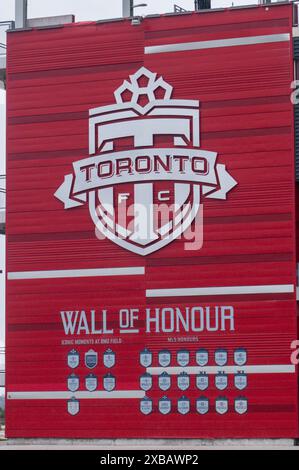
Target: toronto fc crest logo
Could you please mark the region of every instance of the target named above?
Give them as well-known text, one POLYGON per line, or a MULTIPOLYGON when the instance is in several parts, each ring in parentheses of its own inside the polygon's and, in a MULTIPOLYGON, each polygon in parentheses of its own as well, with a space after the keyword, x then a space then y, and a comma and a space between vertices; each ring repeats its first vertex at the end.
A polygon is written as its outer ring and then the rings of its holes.
POLYGON ((217 163, 217 153, 200 149, 200 120, 199 101, 194 100, 172 99, 173 87, 161 78, 143 66, 114 92, 116 104, 89 110, 89 157, 73 163, 72 172, 65 176, 63 183, 54 195, 64 203, 65 210, 88 204, 91 217, 98 232, 121 247, 137 254, 144 256, 159 250, 184 234, 197 217, 205 198, 226 200, 228 192, 238 184, 227 171, 225 165, 217 163))

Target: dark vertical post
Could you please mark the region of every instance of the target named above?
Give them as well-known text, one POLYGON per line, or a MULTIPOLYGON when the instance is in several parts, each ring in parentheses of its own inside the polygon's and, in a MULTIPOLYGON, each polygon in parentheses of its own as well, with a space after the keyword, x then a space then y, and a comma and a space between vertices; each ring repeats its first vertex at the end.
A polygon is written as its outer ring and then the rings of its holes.
POLYGON ((134 0, 130 0, 130 17, 134 17, 134 0))

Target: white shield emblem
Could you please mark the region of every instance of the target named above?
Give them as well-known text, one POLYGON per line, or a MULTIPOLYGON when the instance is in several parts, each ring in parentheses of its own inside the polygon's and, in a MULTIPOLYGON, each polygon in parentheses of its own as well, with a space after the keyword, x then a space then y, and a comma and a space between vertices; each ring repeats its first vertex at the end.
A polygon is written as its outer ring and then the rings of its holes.
POLYGON ((80 361, 80 357, 78 352, 74 349, 68 353, 67 360, 67 362, 69 367, 74 369, 74 368, 78 367, 80 361))
POLYGON ((209 399, 205 397, 201 397, 196 400, 196 409, 199 414, 206 414, 209 410, 209 399))
POLYGON ((115 364, 116 360, 115 359, 115 353, 110 349, 108 349, 104 354, 103 360, 105 367, 110 368, 112 368, 115 364))
POLYGON ((140 388, 145 391, 147 391, 151 389, 152 387, 152 378, 151 374, 147 373, 144 373, 140 378, 140 388))
POLYGON ((196 377, 196 385, 199 390, 203 390, 202 391, 207 389, 209 385, 209 378, 207 374, 203 372, 203 373, 198 374, 196 377))
POLYGON ((241 366, 245 365, 247 361, 247 352, 245 349, 241 348, 234 350, 234 361, 236 365, 241 366))
POLYGON ((164 367, 168 367, 170 365, 171 359, 171 355, 170 351, 166 350, 163 350, 159 352, 158 357, 159 362, 160 366, 164 367))
POLYGON ((85 386, 87 390, 91 392, 96 390, 97 389, 98 381, 97 376, 93 375, 94 374, 90 374, 85 377, 85 386))
POLYGON ((177 352, 177 361, 180 366, 183 367, 187 366, 189 363, 190 358, 190 354, 189 351, 185 350, 182 350, 177 352))
POLYGON ((144 349, 144 350, 140 352, 140 364, 144 367, 146 368, 151 366, 152 362, 152 354, 148 349, 144 349))
POLYGON ((228 356, 227 350, 223 349, 219 349, 215 351, 215 361, 218 366, 223 366, 227 364, 228 356))
POLYGON ((114 91, 116 103, 112 105, 89 109, 89 156, 82 156, 77 162, 73 162, 72 173, 65 176, 64 181, 54 195, 64 203, 65 210, 88 204, 91 218, 96 227, 96 231, 122 248, 143 256, 153 253, 175 240, 186 231, 197 217, 201 217, 201 208, 204 198, 226 199, 229 191, 237 184, 227 171, 225 165, 217 163, 217 152, 203 150, 200 145, 200 121, 199 100, 171 99, 173 87, 160 76, 142 66, 114 91), (154 203, 158 191, 164 192, 164 205, 168 207, 164 217, 157 219, 158 205, 154 203), (168 148, 162 147, 158 148, 155 142, 162 136, 167 136, 170 141, 168 148), (121 151, 117 151, 117 147, 125 139, 131 141, 121 151), (133 202, 129 210, 123 202, 127 197, 133 202), (173 192, 173 202, 166 197, 173 192), (144 86, 140 84, 142 80, 148 83, 144 86), (183 168, 180 160, 184 157, 183 168), (122 186, 126 188, 123 194, 122 186), (143 98, 144 103, 139 102, 143 98))
POLYGON ((183 391, 187 390, 189 388, 190 384, 190 378, 188 374, 184 372, 181 372, 177 377, 177 384, 179 389, 183 391))
POLYGON ((225 414, 228 410, 228 399, 224 397, 220 397, 216 399, 215 404, 216 412, 220 414, 225 414))
POLYGON ((78 390, 79 388, 79 378, 77 375, 73 374, 72 374, 68 377, 67 382, 68 390, 71 390, 69 391, 74 392, 78 390))
POLYGON ((235 411, 239 414, 243 414, 247 412, 248 408, 248 401, 246 398, 242 397, 239 397, 235 399, 234 405, 235 411))
POLYGON ((226 389, 228 385, 228 378, 227 374, 220 372, 219 373, 215 375, 215 385, 217 389, 222 390, 226 389))
POLYGON ((238 372, 234 377, 234 384, 237 389, 242 390, 246 388, 247 386, 248 381, 247 380, 247 375, 243 372, 238 372))
POLYGON ((103 386, 106 391, 113 391, 116 385, 116 379, 112 374, 108 374, 104 376, 103 381, 103 386))
POLYGON ((163 372, 159 377, 158 381, 159 383, 159 388, 164 391, 168 390, 170 388, 171 384, 171 377, 167 372, 163 372))
POLYGON ((85 364, 87 368, 91 369, 96 367, 98 363, 98 353, 95 351, 91 349, 89 351, 85 353, 85 364))
POLYGON ((79 413, 80 407, 79 400, 74 397, 72 397, 72 398, 68 400, 67 405, 67 409, 69 414, 74 416, 75 415, 79 413))
POLYGON ((160 413, 164 414, 165 415, 169 413, 170 413, 171 409, 171 400, 166 397, 164 397, 159 400, 159 404, 158 405, 160 413))
POLYGON ((140 404, 140 411, 145 415, 151 414, 153 407, 152 399, 148 398, 149 397, 145 397, 141 399, 140 404))
POLYGON ((196 363, 200 366, 204 366, 208 364, 209 356, 208 351, 205 349, 199 349, 196 353, 196 363))
POLYGON ((190 409, 190 400, 184 396, 178 400, 177 408, 179 413, 184 415, 188 413, 189 413, 190 409))

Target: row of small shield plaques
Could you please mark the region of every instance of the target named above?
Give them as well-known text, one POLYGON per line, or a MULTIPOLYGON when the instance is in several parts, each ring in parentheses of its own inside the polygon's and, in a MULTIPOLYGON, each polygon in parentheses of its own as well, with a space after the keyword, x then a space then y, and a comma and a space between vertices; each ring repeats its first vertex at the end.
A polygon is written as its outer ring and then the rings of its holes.
MULTIPOLYGON (((161 390, 166 391, 170 389, 172 384, 173 379, 175 379, 178 389, 184 391, 190 388, 190 375, 185 372, 181 373, 174 378, 169 374, 166 371, 158 376, 158 385, 161 390)), ((225 390, 228 386, 228 375, 221 371, 215 375, 214 380, 215 385, 218 390, 225 390)), ((242 390, 246 388, 248 383, 247 376, 244 372, 241 371, 234 375, 234 385, 237 389, 242 390)), ((209 386, 209 377, 207 373, 203 372, 195 376, 196 387, 200 390, 206 390, 209 386)), ((153 375, 146 373, 140 376, 140 388, 145 391, 149 391, 153 386, 153 375)))
MULTIPOLYGON (((95 368, 98 364, 98 353, 91 349, 84 354, 84 363, 87 368, 91 369, 95 368)), ((78 351, 73 349, 67 354, 67 363, 70 368, 74 369, 78 367, 80 363, 80 355, 78 351)), ((110 368, 114 366, 116 362, 116 358, 115 354, 111 349, 107 349, 103 355, 103 363, 105 367, 110 368)))
MULTIPOLYGON (((239 348, 234 351, 233 355, 234 359, 234 363, 239 366, 244 366, 247 362, 247 350, 243 348, 239 348)), ((190 351, 186 350, 180 350, 176 352, 176 361, 179 366, 184 367, 188 366, 190 362, 190 351)), ((172 353, 168 350, 162 350, 158 352, 158 362, 161 367, 167 367, 171 364, 172 358, 172 353)), ((195 357, 197 365, 202 366, 206 366, 209 362, 209 351, 206 349, 198 349, 196 352, 195 357)), ((227 364, 228 360, 228 351, 225 349, 217 349, 214 354, 214 358, 215 362, 218 366, 223 366, 227 364)), ((140 352, 140 364, 144 367, 151 367, 153 360, 153 354, 150 350, 146 348, 140 352)))
MULTIPOLYGON (((198 397, 195 404, 197 413, 204 415, 210 411, 210 400, 206 397, 198 397)), ((189 413, 191 408, 190 400, 187 397, 183 396, 177 402, 175 407, 178 413, 185 415, 189 413)), ((229 408, 229 400, 225 397, 220 397, 215 400, 215 410, 218 414, 222 415, 228 412, 229 408)), ((234 401, 234 411, 242 415, 248 411, 248 400, 244 397, 237 397, 234 401)), ((161 414, 166 415, 172 411, 173 405, 171 401, 168 397, 165 396, 158 401, 158 409, 161 414)), ((150 415, 153 411, 153 400, 145 396, 140 402, 140 411, 145 415, 150 415)), ((67 403, 67 409, 69 414, 74 416, 80 412, 80 401, 75 397, 71 397, 67 403)))
MULTIPOLYGON (((90 374, 85 377, 84 381, 85 389, 91 392, 94 391, 98 388, 98 378, 95 374, 90 374)), ((80 384, 80 377, 75 374, 71 374, 67 379, 67 385, 68 389, 72 392, 76 392, 79 388, 80 384)), ((114 391, 116 384, 116 378, 112 374, 108 374, 103 377, 103 386, 104 390, 109 391, 114 391)))
MULTIPOLYGON (((167 415, 172 411, 176 411, 183 415, 190 413, 191 408, 190 398, 183 396, 174 403, 166 396, 165 396, 158 401, 158 409, 161 414, 167 415)), ((195 405, 196 412, 203 415, 209 412, 211 408, 210 401, 207 397, 202 396, 196 400, 195 405)), ((215 410, 218 414, 223 415, 229 411, 229 400, 225 397, 218 397, 215 401, 215 410)), ((244 397, 237 397, 234 401, 234 411, 239 414, 243 414, 247 412, 248 408, 248 400, 244 397)), ((140 410, 144 415, 148 415, 153 412, 153 400, 147 396, 140 400, 140 410)))

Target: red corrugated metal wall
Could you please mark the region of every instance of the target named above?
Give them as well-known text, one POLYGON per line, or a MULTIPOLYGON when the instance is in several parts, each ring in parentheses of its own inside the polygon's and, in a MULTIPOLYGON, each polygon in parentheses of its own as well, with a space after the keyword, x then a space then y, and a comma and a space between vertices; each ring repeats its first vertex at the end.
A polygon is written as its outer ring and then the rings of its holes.
POLYGON ((58 28, 10 33, 8 37, 7 104, 7 273, 130 267, 145 267, 145 274, 130 276, 113 276, 41 279, 11 279, 7 281, 7 417, 6 432, 8 437, 205 437, 294 437, 298 435, 297 404, 297 375, 290 363, 290 344, 296 337, 296 301, 294 291, 213 296, 209 288, 240 286, 292 286, 296 285, 293 126, 293 109, 290 100, 290 84, 293 79, 291 40, 178 52, 145 54, 145 48, 161 45, 287 34, 292 34, 292 8, 288 5, 268 8, 256 8, 145 19, 139 26, 132 26, 130 21, 103 23, 81 23, 58 28), (200 100, 201 148, 218 153, 218 158, 238 184, 228 195, 226 200, 205 199, 203 213, 203 248, 186 252, 182 239, 146 257, 131 253, 106 239, 98 240, 87 207, 83 206, 66 211, 54 194, 76 161, 88 157, 88 127, 89 109, 114 103, 114 91, 143 65, 173 86, 173 99, 200 100), (242 392, 234 387, 234 374, 228 373, 228 387, 221 392, 215 385, 213 373, 206 391, 197 389, 195 375, 190 374, 190 387, 185 391, 178 390, 175 374, 169 391, 161 391, 157 375, 153 375, 153 387, 146 395, 153 400, 153 412, 145 416, 140 410, 140 398, 80 398, 80 411, 74 416, 68 412, 67 398, 51 398, 50 392, 67 392, 67 377, 74 371, 80 380, 80 392, 85 390, 85 376, 91 372, 98 376, 98 391, 103 390, 102 379, 108 373, 101 356, 110 347, 116 355, 116 365, 109 370, 116 378, 116 390, 140 391, 139 377, 146 371, 139 363, 139 353, 146 347, 153 352, 153 367, 158 367, 158 352, 166 348, 172 352, 171 366, 177 366, 176 352, 183 348, 190 352, 190 366, 196 366, 196 350, 203 347, 209 351, 209 366, 216 367, 214 353, 219 347, 228 350, 228 366, 234 366, 234 350, 241 347, 247 350, 247 366, 254 367, 242 392), (234 330, 193 332, 145 333, 145 309, 194 307, 232 306, 234 310, 234 330), (109 327, 114 328, 114 334, 65 336, 60 311, 96 311, 99 319, 102 309, 108 310, 109 327), (117 329, 119 309, 139 308, 138 334, 120 335, 117 329), (146 297, 146 290, 208 288, 206 296, 190 296, 146 297), (99 354, 98 365, 91 371, 84 365, 84 355, 91 348, 99 354), (74 370, 68 368, 67 355, 73 347, 80 353, 80 365, 74 370), (201 416, 196 410, 196 401, 201 395, 209 399, 209 411, 201 416), (177 401, 183 395, 190 399, 190 412, 183 416, 177 409, 177 401), (164 416, 159 410, 159 401, 165 394, 172 402, 171 412, 164 416), (248 411, 242 415, 235 411, 235 401, 240 395, 248 400, 248 411), (216 400, 223 396, 228 399, 228 411, 222 415, 216 410, 216 400), (28 399, 26 392, 48 393, 48 398, 28 399), (74 343, 63 344, 66 338, 74 343))

